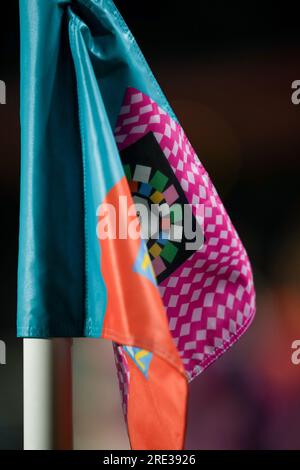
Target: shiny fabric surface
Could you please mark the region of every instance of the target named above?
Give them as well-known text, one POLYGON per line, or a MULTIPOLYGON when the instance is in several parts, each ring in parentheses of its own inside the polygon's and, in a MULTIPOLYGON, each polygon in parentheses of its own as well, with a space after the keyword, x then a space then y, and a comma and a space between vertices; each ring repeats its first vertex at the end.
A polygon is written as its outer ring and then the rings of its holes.
POLYGON ((118 180, 122 170, 113 134, 115 124, 127 86, 134 86, 150 96, 171 115, 175 117, 127 27, 111 0, 51 0, 20 0, 21 35, 21 188, 20 231, 18 287, 18 336, 25 337, 85 336, 98 338, 101 334, 107 299, 106 289, 99 267, 99 244, 95 234, 96 211, 106 193, 118 180), (109 152, 113 165, 108 165, 106 156, 109 152))

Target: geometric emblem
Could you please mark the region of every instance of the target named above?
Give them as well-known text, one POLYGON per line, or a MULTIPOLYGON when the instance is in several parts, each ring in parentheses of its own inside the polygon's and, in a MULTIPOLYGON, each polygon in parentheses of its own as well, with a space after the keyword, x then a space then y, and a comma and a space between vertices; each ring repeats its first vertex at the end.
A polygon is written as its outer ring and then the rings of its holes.
POLYGON ((152 232, 144 233, 149 253, 158 284, 168 277, 194 253, 201 247, 194 242, 194 249, 186 250, 186 243, 193 243, 196 238, 187 239, 184 229, 185 225, 185 218, 189 217, 191 222, 191 233, 197 233, 197 238, 203 240, 202 230, 195 217, 186 198, 185 194, 153 133, 149 133, 125 149, 121 151, 121 158, 134 202, 138 208, 143 206, 148 215, 147 226, 152 228, 152 232))
POLYGON ((153 354, 150 352, 146 350, 135 347, 127 346, 123 346, 123 348, 128 354, 147 379, 148 377, 148 373, 151 361, 153 354))

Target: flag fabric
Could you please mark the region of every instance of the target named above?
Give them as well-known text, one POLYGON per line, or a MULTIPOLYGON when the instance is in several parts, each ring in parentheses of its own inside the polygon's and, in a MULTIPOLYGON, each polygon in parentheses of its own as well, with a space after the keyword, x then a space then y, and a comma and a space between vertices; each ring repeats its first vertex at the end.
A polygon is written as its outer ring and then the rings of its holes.
POLYGON ((122 17, 111 0, 20 0, 21 34, 21 191, 17 334, 21 337, 102 337, 113 342, 123 408, 132 449, 181 449, 184 445, 188 384, 237 340, 250 324, 255 312, 255 296, 250 262, 243 246, 208 175, 189 142, 122 17), (184 231, 188 221, 191 228, 189 234, 184 231))

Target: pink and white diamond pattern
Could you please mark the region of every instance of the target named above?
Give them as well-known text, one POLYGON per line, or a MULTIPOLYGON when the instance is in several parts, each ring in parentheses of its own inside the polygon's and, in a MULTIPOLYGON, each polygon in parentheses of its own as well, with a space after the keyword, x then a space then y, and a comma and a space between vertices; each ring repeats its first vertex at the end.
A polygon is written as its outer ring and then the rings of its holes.
POLYGON ((122 347, 123 346, 113 343, 115 361, 116 365, 121 397, 122 408, 125 419, 127 419, 127 411, 129 392, 130 374, 127 359, 125 352, 122 347))
POLYGON ((195 215, 205 234, 206 241, 200 250, 194 253, 169 277, 162 282, 159 287, 169 320, 169 326, 185 367, 189 380, 193 379, 229 348, 241 335, 249 325, 255 313, 255 295, 251 267, 247 254, 206 171, 196 155, 180 125, 176 122, 149 97, 135 89, 128 87, 115 130, 115 138, 120 151, 140 139, 147 133, 152 132, 156 138, 182 187, 195 215), (196 209, 198 204, 205 206, 200 212, 196 209))

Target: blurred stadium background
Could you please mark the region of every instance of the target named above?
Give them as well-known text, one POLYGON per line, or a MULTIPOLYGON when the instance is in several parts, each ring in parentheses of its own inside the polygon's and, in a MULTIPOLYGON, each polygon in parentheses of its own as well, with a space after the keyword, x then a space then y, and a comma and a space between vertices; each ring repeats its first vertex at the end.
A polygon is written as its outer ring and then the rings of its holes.
MULTIPOLYGON (((236 5, 201 2, 196 7, 193 1, 139 1, 122 2, 118 0, 117 4, 133 32, 195 149, 210 175, 248 251, 254 270, 257 293, 257 312, 255 321, 246 336, 191 385, 187 447, 193 449, 300 449, 300 368, 291 363, 291 343, 300 337, 300 141, 299 125, 300 108, 291 104, 291 82, 300 78, 300 17, 293 4, 258 4, 246 1, 236 5)), ((1 289, 0 338, 7 342, 7 365, 0 367, 0 449, 22 449, 22 341, 15 338, 16 282, 18 227, 19 171, 19 59, 18 2, 13 0, 1 5, 0 54, 0 78, 7 84, 7 105, 0 106, 1 250, 1 289)), ((125 449, 129 447, 121 410, 118 388, 110 343, 96 340, 74 340, 74 407, 75 447, 82 449, 125 449)))

